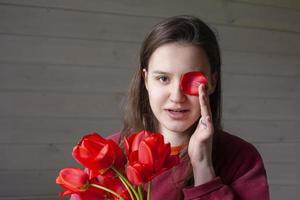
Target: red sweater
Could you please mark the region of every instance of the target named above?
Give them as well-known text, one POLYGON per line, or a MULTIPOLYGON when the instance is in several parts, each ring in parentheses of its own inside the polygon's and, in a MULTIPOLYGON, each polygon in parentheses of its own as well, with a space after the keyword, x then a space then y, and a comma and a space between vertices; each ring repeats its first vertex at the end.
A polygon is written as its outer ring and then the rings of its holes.
MULTIPOLYGON (((186 187, 185 182, 188 172, 189 160, 181 160, 180 164, 170 170, 166 171, 157 177, 152 181, 151 194, 151 200, 176 200, 182 197, 186 200, 258 200, 269 200, 269 195, 267 179, 262 159, 255 147, 249 143, 237 137, 225 132, 221 132, 217 152, 215 171, 218 176, 213 180, 202 185, 194 187, 186 187)), ((118 140, 119 134, 110 136, 111 139, 118 140)), ((79 200, 76 195, 72 195, 71 200, 79 200)))

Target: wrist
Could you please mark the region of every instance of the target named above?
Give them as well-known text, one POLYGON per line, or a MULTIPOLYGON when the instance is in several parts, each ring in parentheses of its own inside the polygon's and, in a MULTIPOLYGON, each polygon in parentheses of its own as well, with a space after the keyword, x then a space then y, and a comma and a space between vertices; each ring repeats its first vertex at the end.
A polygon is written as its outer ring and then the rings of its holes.
POLYGON ((213 180, 216 177, 215 172, 213 166, 211 162, 203 161, 200 162, 192 164, 193 173, 194 179, 194 186, 202 185, 203 184, 213 180))

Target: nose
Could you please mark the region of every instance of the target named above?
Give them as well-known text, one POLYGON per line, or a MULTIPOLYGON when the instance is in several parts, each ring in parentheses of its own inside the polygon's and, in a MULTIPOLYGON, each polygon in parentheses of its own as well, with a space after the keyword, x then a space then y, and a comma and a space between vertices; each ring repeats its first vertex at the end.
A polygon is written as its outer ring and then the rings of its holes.
POLYGON ((180 86, 179 82, 175 83, 174 83, 172 87, 169 89, 171 90, 170 93, 170 97, 169 97, 171 102, 176 103, 181 103, 185 101, 186 97, 185 95, 180 88, 180 86))

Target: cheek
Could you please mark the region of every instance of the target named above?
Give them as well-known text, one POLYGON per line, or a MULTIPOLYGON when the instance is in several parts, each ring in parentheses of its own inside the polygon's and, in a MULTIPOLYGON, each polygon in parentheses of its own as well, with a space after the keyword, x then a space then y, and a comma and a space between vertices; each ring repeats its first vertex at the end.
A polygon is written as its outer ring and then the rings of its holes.
POLYGON ((151 86, 149 87, 148 88, 148 94, 151 107, 157 107, 163 104, 167 99, 167 94, 165 90, 164 92, 164 89, 160 87, 155 87, 151 86))

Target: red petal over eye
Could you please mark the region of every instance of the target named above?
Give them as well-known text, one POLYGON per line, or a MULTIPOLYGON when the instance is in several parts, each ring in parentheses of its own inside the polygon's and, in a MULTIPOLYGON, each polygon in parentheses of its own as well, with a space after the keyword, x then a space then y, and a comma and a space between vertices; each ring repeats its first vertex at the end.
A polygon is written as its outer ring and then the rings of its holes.
POLYGON ((180 84, 181 89, 185 94, 194 96, 198 96, 198 88, 201 83, 206 85, 207 87, 208 85, 208 79, 205 75, 205 74, 199 71, 193 71, 195 72, 190 72, 186 73, 181 77, 180 84))

